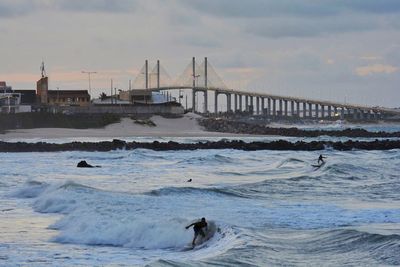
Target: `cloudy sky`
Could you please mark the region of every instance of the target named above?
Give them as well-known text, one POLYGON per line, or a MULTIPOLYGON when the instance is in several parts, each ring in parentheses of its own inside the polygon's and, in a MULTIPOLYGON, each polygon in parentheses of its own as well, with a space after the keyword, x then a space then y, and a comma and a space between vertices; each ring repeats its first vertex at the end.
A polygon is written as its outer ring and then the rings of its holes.
POLYGON ((0 0, 0 22, 1 50, 0 78, 15 88, 34 89, 36 80, 40 77, 40 63, 44 60, 50 81, 50 89, 88 89, 87 75, 81 73, 82 70, 99 72, 91 77, 94 97, 109 86, 111 77, 116 87, 127 90, 129 79, 133 80, 139 75, 145 59, 149 59, 152 65, 158 59, 172 77, 178 76, 190 62, 194 55, 200 62, 206 56, 227 85, 237 89, 283 95, 299 96, 343 102, 394 107, 400 107, 400 0, 161 0, 0 0))

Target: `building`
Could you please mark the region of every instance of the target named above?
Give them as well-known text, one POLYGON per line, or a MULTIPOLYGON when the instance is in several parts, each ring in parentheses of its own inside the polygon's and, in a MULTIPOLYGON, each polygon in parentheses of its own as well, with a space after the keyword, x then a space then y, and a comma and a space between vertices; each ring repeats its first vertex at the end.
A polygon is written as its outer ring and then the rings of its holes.
POLYGON ((10 93, 12 92, 12 88, 11 86, 7 86, 5 81, 0 81, 0 93, 10 93))
POLYGON ((0 113, 9 113, 30 112, 30 105, 29 107, 23 106, 21 106, 21 93, 15 92, 13 91, 11 86, 7 86, 5 81, 0 81, 0 113))
POLYGON ((121 91, 120 90, 119 94, 118 98, 121 100, 128 101, 133 104, 158 104, 177 101, 176 100, 172 98, 162 94, 159 92, 154 92, 149 90, 139 89, 133 89, 135 90, 121 91))
POLYGON ((90 103, 90 95, 89 95, 87 90, 50 90, 47 92, 47 96, 48 100, 47 102, 49 105, 66 106, 88 106, 90 103))
POLYGON ((1 93, 0 96, 0 112, 3 113, 18 113, 19 111, 21 95, 17 93, 1 93))
POLYGON ((56 106, 89 106, 90 102, 90 96, 87 90, 48 90, 48 77, 42 77, 37 83, 37 88, 36 92, 38 103, 45 106, 49 105, 56 106))
POLYGON ((119 94, 119 99, 121 100, 128 101, 131 103, 151 103, 152 101, 152 92, 148 90, 130 90, 128 91, 120 91, 119 94))
POLYGON ((38 103, 45 105, 48 103, 48 95, 47 97, 48 89, 48 77, 44 77, 42 74, 42 78, 38 81, 37 82, 36 91, 37 89, 36 94, 38 99, 38 103))
POLYGON ((36 91, 37 90, 33 90, 19 89, 18 90, 14 89, 13 92, 21 94, 21 104, 24 105, 36 105, 37 98, 36 91))

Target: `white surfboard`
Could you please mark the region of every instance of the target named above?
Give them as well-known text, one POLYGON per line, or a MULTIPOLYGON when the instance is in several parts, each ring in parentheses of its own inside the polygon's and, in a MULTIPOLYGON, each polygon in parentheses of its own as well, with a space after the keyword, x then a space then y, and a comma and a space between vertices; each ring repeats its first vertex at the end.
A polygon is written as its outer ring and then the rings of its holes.
POLYGON ((313 164, 310 166, 317 168, 319 168, 323 166, 323 164, 324 166, 326 162, 325 161, 319 164, 313 164))

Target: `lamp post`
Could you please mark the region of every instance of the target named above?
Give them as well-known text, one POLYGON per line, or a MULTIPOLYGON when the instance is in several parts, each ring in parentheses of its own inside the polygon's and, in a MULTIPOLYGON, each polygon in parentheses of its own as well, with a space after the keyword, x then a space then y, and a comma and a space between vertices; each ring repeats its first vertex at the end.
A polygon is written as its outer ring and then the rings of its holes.
POLYGON ((82 71, 82 73, 87 74, 88 74, 89 88, 89 94, 91 97, 91 74, 95 74, 98 72, 90 71, 82 71))

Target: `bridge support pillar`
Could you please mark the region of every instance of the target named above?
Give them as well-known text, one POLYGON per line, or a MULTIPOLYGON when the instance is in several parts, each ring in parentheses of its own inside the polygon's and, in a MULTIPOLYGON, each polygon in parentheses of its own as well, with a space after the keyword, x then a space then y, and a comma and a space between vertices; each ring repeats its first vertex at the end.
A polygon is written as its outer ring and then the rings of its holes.
POLYGON ((278 115, 279 117, 282 116, 283 112, 283 103, 282 99, 279 99, 279 109, 278 113, 280 113, 278 115))
POLYGON ((252 96, 250 96, 250 107, 249 108, 251 116, 252 115, 254 115, 254 97, 252 96))
POLYGON ((332 116, 332 110, 330 104, 328 107, 328 118, 331 118, 332 116))
POLYGON ((340 118, 342 121, 345 117, 345 114, 344 107, 341 108, 340 118))
POLYGON ((194 89, 192 89, 192 110, 194 114, 196 111, 196 90, 194 89))
POLYGON ((306 118, 307 116, 307 110, 306 105, 307 107, 306 102, 303 102, 303 118, 306 118))
POLYGON ((260 113, 260 102, 259 104, 260 100, 259 102, 260 98, 258 97, 256 97, 256 115, 259 115, 260 113))
POLYGON ((309 107, 309 111, 308 109, 309 113, 309 118, 312 118, 312 114, 313 116, 312 111, 312 103, 308 103, 309 107))
POLYGON ((299 119, 300 117, 300 102, 296 102, 296 115, 299 119))
POLYGON ((227 111, 228 113, 231 112, 231 94, 227 93, 226 95, 227 99, 227 111))
POLYGON ((365 116, 364 115, 364 110, 359 110, 359 118, 362 120, 364 120, 365 116))
POLYGON ((245 111, 248 112, 249 112, 249 98, 248 100, 249 96, 247 95, 245 95, 245 111))
POLYGON ((261 112, 264 117, 266 115, 265 112, 266 114, 265 109, 265 98, 261 97, 261 108, 262 112, 261 112))
POLYGON ((272 99, 272 116, 275 117, 277 116, 276 110, 277 112, 276 107, 276 99, 272 99))
POLYGON ((269 98, 267 98, 267 115, 268 117, 271 116, 271 99, 269 98))
POLYGON ((356 119, 356 114, 354 109, 348 109, 348 116, 349 118, 352 117, 352 119, 356 119))
POLYGON ((315 116, 318 120, 319 116, 319 104, 315 104, 315 116))
POLYGON ((356 113, 358 113, 356 109, 351 110, 353 111, 353 119, 356 120, 357 120, 358 115, 357 117, 358 114, 356 113))
POLYGON ((214 107, 215 114, 218 114, 218 93, 219 92, 215 91, 214 107))
POLYGON ((238 106, 238 98, 237 100, 238 96, 237 94, 234 94, 234 112, 237 112, 238 106))
POLYGON ((287 117, 288 115, 288 100, 284 100, 284 116, 287 117))
POLYGON ((204 92, 204 113, 206 113, 207 115, 208 111, 208 91, 206 90, 202 91, 204 92))
POLYGON ((294 103, 295 105, 294 101, 291 101, 291 117, 294 117, 295 114, 294 105, 295 107, 294 103))
POLYGON ((239 109, 242 113, 243 110, 242 109, 242 95, 238 95, 239 99, 239 109))
POLYGON ((321 105, 321 118, 324 118, 325 116, 325 106, 323 105, 321 105))

